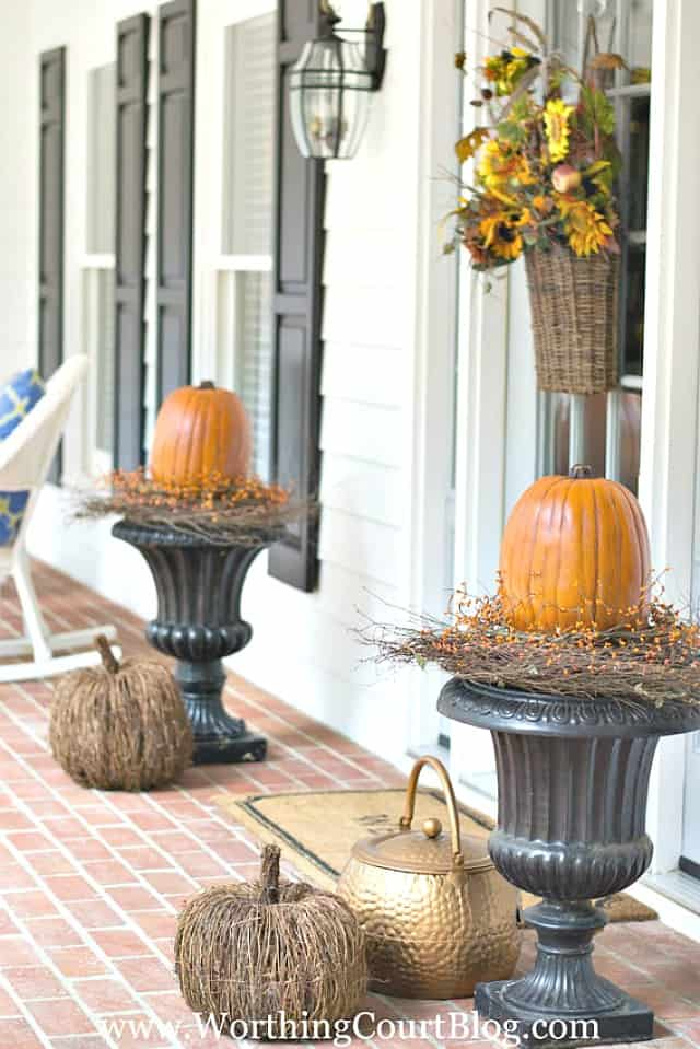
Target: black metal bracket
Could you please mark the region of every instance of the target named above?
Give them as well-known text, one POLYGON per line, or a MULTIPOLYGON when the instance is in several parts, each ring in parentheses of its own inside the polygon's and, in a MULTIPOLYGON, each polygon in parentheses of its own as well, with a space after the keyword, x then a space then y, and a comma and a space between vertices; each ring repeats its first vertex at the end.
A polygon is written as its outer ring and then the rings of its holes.
POLYGON ((361 29, 338 29, 341 19, 331 7, 322 12, 325 20, 323 31, 328 36, 336 34, 340 36, 359 34, 364 35, 364 50, 365 68, 372 76, 372 90, 377 91, 381 89, 383 83, 386 66, 387 50, 384 46, 384 40, 386 28, 386 11, 384 1, 371 3, 365 27, 361 29))
POLYGON ((384 40, 386 25, 386 16, 385 5, 382 1, 371 4, 370 14, 365 30, 366 37, 365 48, 365 60, 368 71, 373 75, 373 90, 379 90, 383 82, 386 65, 387 51, 384 45, 384 40))

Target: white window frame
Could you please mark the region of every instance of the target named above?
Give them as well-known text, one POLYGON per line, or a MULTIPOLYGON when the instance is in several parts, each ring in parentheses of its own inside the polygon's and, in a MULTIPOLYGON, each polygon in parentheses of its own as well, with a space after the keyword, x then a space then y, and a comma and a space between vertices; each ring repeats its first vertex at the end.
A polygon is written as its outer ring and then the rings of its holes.
POLYGON ((226 125, 225 109, 228 35, 228 27, 277 11, 277 0, 213 0, 208 6, 206 18, 200 19, 197 47, 197 66, 207 74, 198 78, 195 129, 195 205, 193 355, 192 365, 193 383, 216 377, 227 386, 235 385, 235 353, 221 360, 220 345, 234 346, 237 327, 236 308, 238 275, 253 272, 272 272, 272 256, 226 254, 222 252, 226 189, 224 185, 226 137, 222 132, 226 125))
POLYGON ((114 468, 114 452, 98 448, 96 442, 97 422, 100 400, 98 388, 98 378, 99 372, 97 361, 101 346, 101 333, 98 326, 99 314, 99 285, 104 272, 115 272, 116 260, 115 254, 99 254, 93 253, 84 255, 81 261, 81 283, 83 299, 83 346, 91 365, 88 377, 88 399, 86 448, 87 454, 86 466, 89 478, 99 478, 105 476, 114 468))
MULTIPOLYGON (((85 233, 85 251, 79 262, 82 303, 82 347, 91 362, 87 380, 87 400, 85 417, 84 466, 88 478, 93 480, 107 474, 113 469, 114 459, 113 450, 98 449, 97 444, 97 420, 101 402, 98 381, 99 372, 98 359, 101 351, 100 308, 100 284, 106 272, 114 273, 116 266, 116 256, 114 252, 95 252, 89 250, 89 241, 104 203, 96 183, 98 174, 94 167, 90 149, 92 128, 88 126, 96 119, 96 113, 90 108, 92 101, 88 92, 88 120, 86 124, 85 233)), ((113 60, 88 70, 86 76, 90 81, 96 72, 110 68, 116 78, 116 64, 113 60)))

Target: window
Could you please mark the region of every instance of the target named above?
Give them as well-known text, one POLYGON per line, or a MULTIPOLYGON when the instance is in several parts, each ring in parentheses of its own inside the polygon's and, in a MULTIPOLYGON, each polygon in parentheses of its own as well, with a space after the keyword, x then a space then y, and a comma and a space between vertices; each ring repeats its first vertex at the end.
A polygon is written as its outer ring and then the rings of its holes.
POLYGON ((116 73, 114 63, 89 71, 87 89, 88 115, 87 138, 87 196, 85 253, 82 265, 83 297, 83 327, 85 350, 91 361, 89 461, 87 465, 91 473, 101 474, 111 470, 113 459, 115 389, 115 334, 114 330, 115 252, 116 73))
POLYGON ((275 15, 264 15, 227 27, 226 35, 225 121, 223 174, 222 255, 217 261, 217 370, 219 383, 239 392, 249 413, 254 435, 254 471, 263 478, 268 477, 270 456, 271 303, 274 100, 276 28, 275 15))
POLYGON ((575 70, 583 66, 588 14, 596 15, 598 49, 623 55, 629 68, 607 73, 606 91, 616 104, 617 134, 623 162, 617 193, 623 232, 622 241, 619 344, 620 362, 620 387, 606 395, 591 396, 540 395, 541 451, 539 473, 567 473, 570 466, 579 461, 592 465, 596 473, 616 479, 638 492, 643 367, 644 307, 651 73, 652 0, 549 0, 549 37, 575 70))

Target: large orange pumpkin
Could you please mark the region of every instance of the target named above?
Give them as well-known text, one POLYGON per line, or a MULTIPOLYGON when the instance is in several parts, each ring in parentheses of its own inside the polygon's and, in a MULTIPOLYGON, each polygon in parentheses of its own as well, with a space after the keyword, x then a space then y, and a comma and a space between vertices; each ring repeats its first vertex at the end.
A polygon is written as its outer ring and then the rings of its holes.
POLYGON ((175 390, 164 401, 156 421, 151 459, 151 473, 156 482, 180 485, 197 485, 215 477, 228 480, 245 475, 248 469, 251 447, 250 426, 243 403, 234 393, 216 387, 210 382, 204 382, 199 387, 187 386, 175 390))
POLYGON ((579 623, 607 630, 630 616, 630 608, 641 611, 647 606, 650 575, 650 551, 645 522, 639 503, 630 491, 615 481, 593 478, 588 467, 573 467, 570 477, 554 476, 540 478, 520 497, 507 523, 501 547, 500 592, 511 624, 522 630, 553 631, 571 629, 579 623))

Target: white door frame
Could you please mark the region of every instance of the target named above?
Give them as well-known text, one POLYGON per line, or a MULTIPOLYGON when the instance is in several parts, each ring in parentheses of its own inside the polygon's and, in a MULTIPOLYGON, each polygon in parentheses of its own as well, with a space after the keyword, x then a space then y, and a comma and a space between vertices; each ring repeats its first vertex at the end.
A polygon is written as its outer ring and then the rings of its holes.
MULTIPOLYGON (((441 257, 441 224, 454 196, 448 181, 447 169, 453 163, 458 117, 458 78, 453 62, 463 0, 447 0, 437 8, 424 0, 421 11, 419 167, 416 173, 418 227, 417 262, 415 271, 416 339, 410 416, 407 420, 406 437, 412 448, 409 484, 411 513, 408 556, 409 574, 408 602, 412 610, 440 614, 444 609, 433 604, 446 585, 450 554, 446 541, 446 496, 451 486, 450 448, 453 439, 457 272, 456 260, 441 257)), ((425 747, 435 751, 439 721, 435 706, 442 675, 437 672, 414 672, 406 676, 410 694, 410 722, 409 745, 412 754, 425 747)))
MULTIPOLYGON (((652 561, 657 571, 670 567, 664 578, 668 598, 683 606, 688 604, 691 592, 696 516, 695 510, 698 457, 698 353, 700 346, 700 261, 693 232, 700 230, 700 202, 697 191, 697 172, 700 168, 700 97, 697 90, 697 57, 691 44, 700 30, 700 6, 696 0, 655 0, 654 19, 649 202, 646 283, 644 383, 640 488, 640 498, 650 530, 652 561)), ((652 873, 662 874, 676 869, 681 850, 683 826, 683 791, 685 775, 685 736, 662 740, 654 767, 648 814, 648 828, 656 846, 652 873)))

